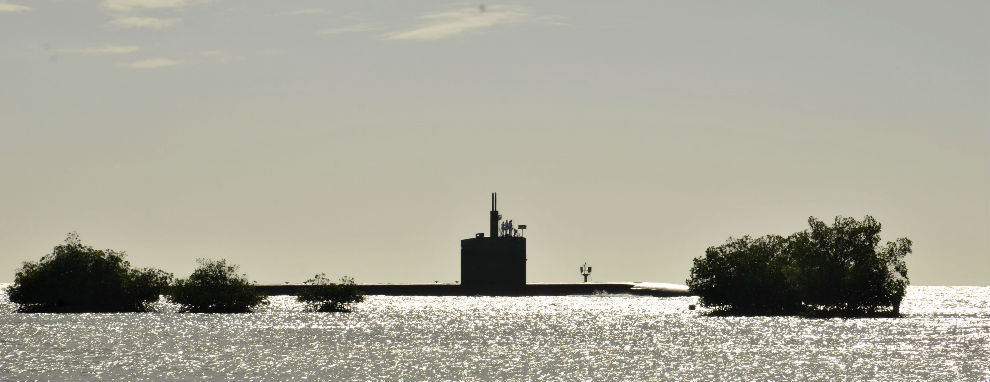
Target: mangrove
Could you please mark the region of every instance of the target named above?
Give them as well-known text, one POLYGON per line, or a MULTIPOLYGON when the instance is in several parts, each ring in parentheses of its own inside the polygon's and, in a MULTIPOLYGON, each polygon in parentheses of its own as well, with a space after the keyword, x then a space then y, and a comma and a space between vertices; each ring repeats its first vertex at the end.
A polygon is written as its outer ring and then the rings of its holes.
POLYGON ((687 284, 691 292, 698 295, 700 305, 712 308, 711 314, 736 314, 749 315, 796 314, 814 316, 897 316, 909 282, 904 257, 911 252, 911 241, 905 237, 881 245, 880 235, 881 224, 869 215, 862 220, 840 216, 835 218, 831 226, 812 217, 808 221, 810 228, 785 237, 773 235, 758 237, 729 238, 725 244, 708 248, 703 256, 694 259, 687 284))
POLYGON ((125 258, 125 252, 106 249, 102 251, 81 243, 78 233, 68 233, 64 243, 54 247, 53 251, 36 262, 25 262, 15 275, 14 283, 8 287, 8 295, 11 302, 17 304, 20 312, 142 312, 150 309, 149 304, 156 302, 171 282, 173 275, 154 268, 133 269, 125 258))
POLYGON ((188 278, 177 280, 169 292, 169 299, 180 306, 181 311, 196 313, 246 313, 267 302, 267 296, 259 291, 254 283, 249 282, 246 275, 237 273, 239 266, 228 264, 225 259, 218 260, 198 259, 199 266, 188 278))
POLYGON ((364 301, 364 294, 358 287, 352 277, 342 277, 339 283, 332 283, 325 274, 321 273, 304 282, 304 286, 296 294, 297 301, 307 304, 307 310, 318 312, 349 312, 355 304, 364 301))

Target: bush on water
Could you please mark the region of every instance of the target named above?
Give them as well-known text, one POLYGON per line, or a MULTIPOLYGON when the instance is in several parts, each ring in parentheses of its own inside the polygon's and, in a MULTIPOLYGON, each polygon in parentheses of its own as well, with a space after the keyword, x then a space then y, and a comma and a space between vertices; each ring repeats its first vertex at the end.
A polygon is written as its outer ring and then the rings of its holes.
POLYGON ((296 296, 297 300, 306 304, 308 309, 312 311, 323 312, 343 312, 350 311, 354 304, 364 301, 364 293, 357 286, 353 278, 349 277, 342 277, 339 283, 333 283, 325 274, 321 273, 306 281, 304 286, 299 289, 296 296))
POLYGON ((237 274, 238 266, 228 264, 226 260, 214 260, 200 259, 196 261, 201 265, 187 278, 178 280, 171 289, 169 295, 170 299, 181 306, 181 310, 185 312, 208 313, 238 313, 249 312, 254 308, 267 302, 265 295, 258 290, 254 284, 249 282, 244 274, 237 274))
POLYGON ((16 273, 14 283, 7 289, 10 301, 19 305, 20 312, 135 312, 148 310, 150 303, 156 302, 172 280, 172 275, 154 268, 133 269, 125 259, 125 253, 108 249, 100 250, 82 244, 77 233, 68 233, 65 243, 56 246, 51 254, 44 255, 38 262, 25 262, 16 273))
POLYGON ((699 303, 723 313, 756 314, 795 314, 856 316, 861 315, 896 315, 909 283, 904 257, 911 252, 911 241, 904 237, 880 246, 880 223, 867 215, 861 222, 852 218, 836 217, 831 227, 813 217, 809 218, 809 229, 785 237, 770 235, 754 239, 748 236, 738 239, 731 238, 723 245, 708 248, 704 256, 694 259, 688 284, 691 291, 699 296, 699 303))
POLYGON ((699 303, 705 306, 731 309, 738 312, 787 313, 796 310, 800 305, 800 298, 790 289, 782 268, 788 260, 788 238, 771 235, 754 239, 748 236, 737 239, 731 238, 723 245, 708 248, 704 257, 696 258, 687 284, 693 293, 699 295, 699 303))

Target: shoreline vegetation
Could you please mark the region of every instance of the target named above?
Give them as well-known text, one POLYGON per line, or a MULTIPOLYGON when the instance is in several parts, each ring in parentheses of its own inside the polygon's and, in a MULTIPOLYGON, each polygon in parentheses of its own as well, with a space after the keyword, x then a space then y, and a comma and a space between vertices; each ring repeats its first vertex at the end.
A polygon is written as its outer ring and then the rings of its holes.
POLYGON ((144 312, 166 292, 173 279, 172 275, 160 270, 151 268, 133 269, 125 259, 126 253, 107 249, 99 250, 82 244, 77 233, 70 233, 63 244, 55 246, 52 253, 44 256, 37 262, 25 262, 20 270, 16 271, 14 283, 7 290, 11 302, 19 305, 19 312, 79 313, 86 312, 144 312))
POLYGON ((303 286, 296 294, 296 300, 305 304, 308 310, 315 312, 349 312, 356 303, 364 302, 364 294, 357 286, 353 278, 347 277, 342 277, 339 283, 333 283, 325 274, 321 273, 306 281, 303 286))
MULTIPOLYGON (((904 257, 911 252, 911 241, 904 237, 880 246, 880 223, 869 215, 861 221, 838 216, 830 226, 812 217, 808 219, 809 228, 786 237, 775 235, 757 237, 729 238, 724 244, 707 248, 704 256, 695 258, 686 283, 689 293, 699 296, 698 304, 709 309, 707 316, 749 316, 794 315, 808 317, 900 317, 899 308, 909 282, 904 257)), ((99 250, 82 244, 77 234, 71 232, 62 244, 36 262, 25 262, 7 291, 11 302, 17 304, 19 312, 77 313, 86 312, 148 312, 162 296, 179 305, 182 312, 209 313, 246 313, 267 303, 267 294, 237 271, 239 267, 222 260, 198 259, 200 265, 188 278, 176 280, 172 274, 153 268, 133 269, 121 251, 99 250)), ((364 300, 364 293, 352 278, 344 277, 336 284, 321 272, 294 289, 293 295, 312 312, 347 312, 364 300)))
POLYGON ((257 307, 267 303, 267 297, 258 291, 254 284, 248 281, 246 275, 237 273, 239 266, 229 264, 224 260, 198 259, 199 267, 186 279, 177 280, 169 289, 169 299, 181 306, 180 311, 194 313, 248 313, 257 307))
MULTIPOLYGON (((243 274, 238 273, 239 267, 224 260, 197 259, 200 265, 188 278, 176 280, 172 274, 153 268, 133 269, 125 259, 126 253, 109 249, 100 250, 82 244, 77 233, 68 233, 66 240, 36 262, 25 262, 15 275, 14 281, 7 289, 9 301, 18 305, 18 313, 93 313, 146 312, 154 310, 152 305, 163 297, 179 305, 181 312, 196 313, 246 313, 267 303, 267 296, 243 274)), ((364 299, 364 294, 356 288, 353 278, 343 277, 340 284, 332 283, 323 273, 308 281, 297 293, 297 297, 315 312, 347 312, 364 299)))
POLYGON ((820 318, 843 317, 899 317, 900 305, 909 283, 904 257, 911 252, 911 240, 903 238, 880 245, 881 224, 869 215, 861 221, 839 216, 830 226, 812 217, 808 221, 810 228, 785 237, 774 235, 758 237, 729 238, 723 245, 707 248, 705 255, 694 259, 687 285, 691 291, 699 296, 699 304, 712 310, 706 314, 715 316, 793 315, 820 318))

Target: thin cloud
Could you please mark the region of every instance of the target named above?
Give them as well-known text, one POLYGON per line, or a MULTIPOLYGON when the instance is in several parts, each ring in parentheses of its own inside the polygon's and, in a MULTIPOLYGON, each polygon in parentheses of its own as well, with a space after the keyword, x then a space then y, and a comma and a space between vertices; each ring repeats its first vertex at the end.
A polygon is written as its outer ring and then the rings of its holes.
POLYGON ((181 61, 174 60, 166 58, 153 58, 151 59, 139 60, 124 64, 122 66, 132 69, 154 69, 175 66, 181 64, 181 61))
POLYGON ((33 10, 33 8, 26 6, 17 4, 13 4, 4 2, 0 2, 0 12, 21 12, 33 10))
POLYGON ((571 24, 568 24, 563 16, 553 15, 543 16, 537 18, 533 20, 535 23, 554 26, 568 26, 571 24))
POLYGON ((333 35, 337 34, 367 31, 377 30, 382 28, 374 26, 361 24, 359 25, 355 25, 335 28, 323 29, 318 32, 319 35, 333 35))
POLYGON ((282 13, 285 15, 291 16, 310 15, 322 15, 329 14, 328 10, 322 9, 301 9, 282 13))
POLYGON ((222 64, 227 64, 236 59, 242 59, 242 57, 236 57, 232 55, 225 51, 219 50, 210 50, 201 52, 201 56, 215 60, 222 64))
POLYGON ((156 9, 179 8, 186 6, 189 2, 189 0, 105 0, 100 4, 105 8, 113 11, 122 12, 128 12, 134 9, 156 9))
POLYGON ((492 27, 502 24, 518 23, 527 19, 530 15, 526 9, 517 7, 491 6, 492 7, 467 8, 451 11, 428 14, 420 17, 427 22, 411 29, 389 33, 385 37, 390 40, 436 40, 454 37, 470 31, 492 27))
POLYGON ((134 28, 161 29, 169 27, 181 22, 181 18, 166 18, 144 17, 122 17, 110 21, 109 24, 119 27, 131 29, 134 28))
POLYGON ((61 49, 57 50, 58 53, 69 54, 98 55, 120 55, 133 53, 140 50, 139 46, 130 45, 126 45, 106 44, 100 47, 81 48, 71 49, 61 49))

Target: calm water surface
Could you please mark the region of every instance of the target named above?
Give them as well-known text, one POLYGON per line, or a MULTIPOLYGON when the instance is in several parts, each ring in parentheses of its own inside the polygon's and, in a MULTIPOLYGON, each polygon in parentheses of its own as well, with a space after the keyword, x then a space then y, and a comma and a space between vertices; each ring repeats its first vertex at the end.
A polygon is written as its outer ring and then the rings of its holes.
POLYGON ((556 297, 396 297, 372 296, 352 313, 306 313, 290 297, 278 296, 262 312, 250 314, 178 314, 167 304, 160 313, 124 314, 20 314, 0 295, 0 380, 466 380, 520 380, 767 381, 830 380, 869 381, 987 381, 990 377, 990 287, 911 287, 902 308, 905 317, 894 319, 810 319, 786 317, 707 317, 686 308, 697 298, 660 298, 621 295, 556 297))

